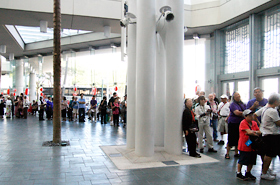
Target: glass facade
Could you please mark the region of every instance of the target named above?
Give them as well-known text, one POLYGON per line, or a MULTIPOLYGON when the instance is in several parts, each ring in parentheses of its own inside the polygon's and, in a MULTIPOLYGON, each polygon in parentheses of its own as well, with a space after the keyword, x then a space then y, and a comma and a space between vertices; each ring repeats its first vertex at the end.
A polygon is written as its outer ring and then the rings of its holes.
POLYGON ((232 29, 225 31, 225 61, 225 65, 224 72, 225 74, 241 72, 250 70, 249 69, 249 46, 250 42, 249 35, 249 25, 247 24, 238 27, 234 29, 232 29))
POLYGON ((261 67, 265 68, 278 67, 280 66, 280 7, 277 8, 279 9, 275 9, 271 11, 266 11, 263 17, 263 31, 264 49, 263 66, 261 67))

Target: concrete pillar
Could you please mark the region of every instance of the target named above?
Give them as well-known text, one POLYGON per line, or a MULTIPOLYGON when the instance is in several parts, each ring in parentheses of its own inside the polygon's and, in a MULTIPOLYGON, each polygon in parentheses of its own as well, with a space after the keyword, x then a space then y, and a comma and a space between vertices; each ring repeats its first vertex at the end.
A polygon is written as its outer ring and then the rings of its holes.
POLYGON ((16 61, 16 76, 15 87, 17 91, 16 90, 16 95, 21 95, 19 94, 23 93, 24 83, 24 77, 23 72, 24 74, 23 67, 24 63, 22 59, 18 61, 16 61))
POLYGON ((156 55, 156 31, 155 4, 155 0, 137 0, 137 44, 136 52, 137 50, 136 75, 137 76, 136 81, 136 128, 135 149, 136 155, 146 157, 151 157, 154 153, 154 120, 155 116, 154 79, 156 55))
MULTIPOLYGON (((166 96, 166 52, 164 44, 166 34, 166 30, 164 26, 165 22, 165 19, 161 18, 159 22, 157 22, 157 29, 156 42, 157 46, 156 55, 155 86, 155 140, 155 146, 158 146, 163 147, 164 145, 164 138, 165 116, 166 96)), ((166 0, 156 0, 156 13, 159 17, 160 16, 159 12, 160 8, 166 5, 166 0)), ((156 17, 157 21, 158 17, 156 17)))
MULTIPOLYGON (((136 24, 129 24, 128 27, 128 49, 127 47, 128 54, 128 58, 127 79, 127 149, 131 149, 135 148, 135 135, 136 115, 136 28, 136 24)), ((131 0, 128 2, 130 7, 131 6, 135 6, 136 4, 135 0, 131 0)))
POLYGON ((180 155, 182 152, 182 124, 183 100, 183 59, 184 25, 184 1, 180 0, 167 0, 167 4, 171 7, 175 17, 172 21, 166 23, 166 62, 166 99, 165 128, 164 143, 165 151, 171 154, 180 155))
POLYGON ((35 73, 30 73, 29 80, 29 101, 37 100, 36 99, 36 77, 35 73))

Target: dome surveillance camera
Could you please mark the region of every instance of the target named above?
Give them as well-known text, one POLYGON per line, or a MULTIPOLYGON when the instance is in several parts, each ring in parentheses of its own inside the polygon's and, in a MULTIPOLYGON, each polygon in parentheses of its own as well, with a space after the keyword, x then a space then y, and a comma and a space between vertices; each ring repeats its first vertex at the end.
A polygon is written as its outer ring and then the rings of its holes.
POLYGON ((120 26, 122 27, 126 27, 129 23, 129 18, 123 18, 125 19, 121 19, 120 22, 120 26))
POLYGON ((164 17, 165 17, 167 22, 169 22, 173 20, 174 19, 174 15, 173 12, 169 11, 167 11, 164 13, 164 17))

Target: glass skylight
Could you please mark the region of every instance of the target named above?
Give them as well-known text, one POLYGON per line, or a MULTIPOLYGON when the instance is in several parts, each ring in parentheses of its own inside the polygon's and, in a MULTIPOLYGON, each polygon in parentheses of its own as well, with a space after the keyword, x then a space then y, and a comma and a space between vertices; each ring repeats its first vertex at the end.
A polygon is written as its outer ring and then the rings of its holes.
MULTIPOLYGON (((15 27, 23 40, 25 44, 31 43, 48 40, 53 39, 53 28, 47 28, 47 33, 44 33, 40 32, 40 27, 32 27, 18 26, 16 25, 15 27)), ((77 35, 81 34, 90 33, 91 31, 78 30, 68 29, 62 29, 61 32, 61 37, 65 37, 77 35)))

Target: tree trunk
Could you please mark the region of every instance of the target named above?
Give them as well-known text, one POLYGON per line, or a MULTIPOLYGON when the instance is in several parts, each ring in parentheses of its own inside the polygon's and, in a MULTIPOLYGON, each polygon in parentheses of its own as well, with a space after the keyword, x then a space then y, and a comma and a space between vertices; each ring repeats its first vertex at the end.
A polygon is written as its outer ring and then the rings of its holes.
POLYGON ((56 143, 61 143, 61 112, 60 107, 61 99, 61 43, 60 39, 61 21, 60 0, 54 0, 54 14, 53 18, 54 26, 54 39, 53 64, 53 75, 54 73, 53 82, 54 80, 53 89, 54 96, 53 103, 53 142, 56 143))

